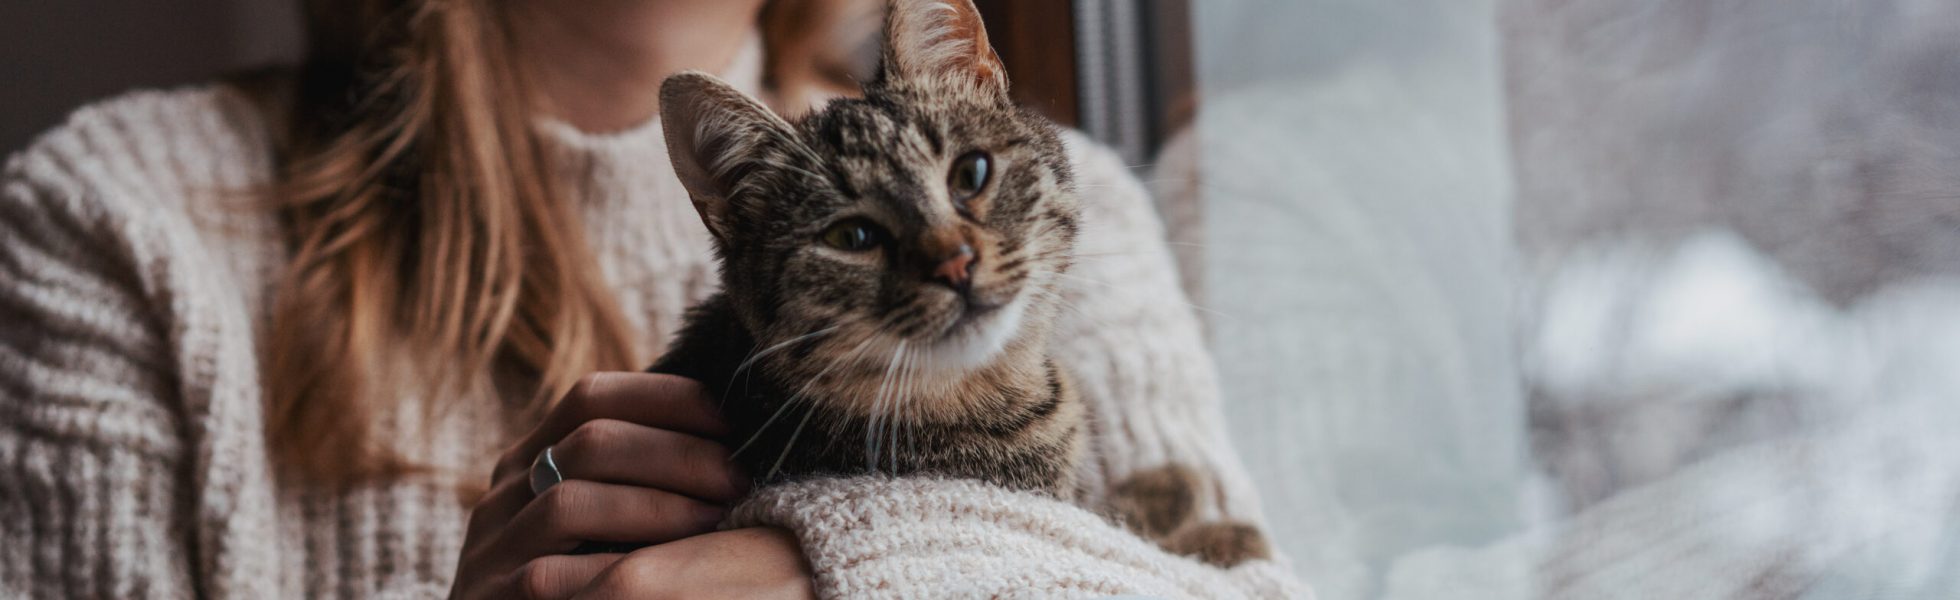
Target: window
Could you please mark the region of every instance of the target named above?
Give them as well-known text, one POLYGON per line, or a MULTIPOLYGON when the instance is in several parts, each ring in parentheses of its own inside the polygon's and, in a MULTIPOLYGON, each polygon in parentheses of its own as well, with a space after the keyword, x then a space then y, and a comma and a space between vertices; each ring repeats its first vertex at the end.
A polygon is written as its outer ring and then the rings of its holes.
POLYGON ((1960 435, 1960 249, 1960 3, 1809 0, 1739 3, 1584 0, 1032 1, 1001 1, 997 40, 1027 98, 1131 156, 1156 193, 1222 373, 1234 438, 1260 485, 1277 538, 1322 598, 1960 598, 1960 435), (1073 31, 1067 56, 1051 22, 1066 10, 1073 31))

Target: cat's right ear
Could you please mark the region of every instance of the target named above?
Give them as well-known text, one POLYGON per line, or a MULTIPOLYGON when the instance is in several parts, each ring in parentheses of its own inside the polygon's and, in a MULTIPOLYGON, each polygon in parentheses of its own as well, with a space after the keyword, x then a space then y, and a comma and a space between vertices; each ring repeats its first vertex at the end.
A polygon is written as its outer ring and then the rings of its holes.
POLYGON ((765 153, 795 140, 792 127, 769 108, 714 76, 689 70, 672 76, 663 83, 660 96, 662 126, 673 166, 707 228, 717 239, 726 240, 732 208, 730 198, 739 180, 756 160, 767 160, 765 153))
POLYGON ((880 82, 900 80, 945 91, 966 92, 1005 98, 1009 89, 1005 66, 992 46, 980 14, 972 0, 888 0, 880 82))

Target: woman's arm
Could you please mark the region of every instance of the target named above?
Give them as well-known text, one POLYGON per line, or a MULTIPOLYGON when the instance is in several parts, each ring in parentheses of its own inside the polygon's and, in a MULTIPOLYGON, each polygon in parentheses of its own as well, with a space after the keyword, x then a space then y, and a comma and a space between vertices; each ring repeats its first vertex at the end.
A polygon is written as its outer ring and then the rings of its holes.
POLYGON ((102 597, 188 597, 195 594, 190 497, 180 485, 188 452, 168 337, 138 274, 137 254, 118 234, 117 218, 82 185, 58 148, 16 155, 0 180, 0 458, 0 598, 102 597))
MULTIPOLYGON (((1311 597, 1284 564, 1260 559, 1225 570, 1164 551, 1082 507, 1036 495, 1012 492, 972 482, 860 478, 813 481, 765 489, 735 513, 736 525, 768 524, 796 532, 823 597, 1075 597, 1132 594, 1172 598, 1311 597)), ((1078 260, 1069 277, 1064 300, 1069 303, 1052 343, 1092 411, 1091 502, 1099 502, 1106 488, 1131 474, 1173 463, 1198 469, 1211 478, 1210 489, 1200 490, 1199 518, 1262 523, 1255 496, 1235 452, 1225 440, 1214 371, 1196 321, 1181 289, 1148 195, 1113 154, 1078 137, 1070 138, 1086 213, 1078 260)))

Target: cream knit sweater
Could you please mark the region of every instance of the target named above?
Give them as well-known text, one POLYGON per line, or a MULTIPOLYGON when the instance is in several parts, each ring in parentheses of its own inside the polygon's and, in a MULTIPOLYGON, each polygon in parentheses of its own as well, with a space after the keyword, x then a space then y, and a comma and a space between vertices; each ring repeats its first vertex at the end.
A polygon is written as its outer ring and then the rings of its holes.
MULTIPOLYGON (((508 435, 486 384, 479 400, 422 423, 421 398, 403 397, 379 426, 400 451, 436 467, 430 472, 335 494, 280 479, 268 461, 261 403, 258 336, 267 319, 269 289, 286 259, 275 220, 245 193, 271 181, 268 121, 256 106, 223 85, 138 93, 87 107, 6 163, 0 187, 0 597, 433 598, 447 594, 469 509, 454 490, 483 480, 508 435)), ((1302 597, 1310 594, 1280 563, 1258 562, 1223 571, 1163 552, 1077 506, 964 482, 865 479, 806 483, 764 490, 734 517, 738 524, 775 524, 797 532, 825 597, 1079 597, 1129 593, 1167 597, 1302 597)), ((1097 485, 1171 460, 1208 469, 1221 481, 1203 512, 1259 522, 1256 496, 1224 434, 1213 373, 1195 320, 1185 304, 1146 193, 1110 152, 1071 136, 1087 210, 1073 314, 1054 340, 1092 408, 1094 456, 1083 477, 1097 485)), ((707 238, 669 164, 657 121, 619 134, 593 135, 547 123, 563 176, 576 183, 597 257, 647 356, 657 355, 687 307, 714 285, 707 238)))

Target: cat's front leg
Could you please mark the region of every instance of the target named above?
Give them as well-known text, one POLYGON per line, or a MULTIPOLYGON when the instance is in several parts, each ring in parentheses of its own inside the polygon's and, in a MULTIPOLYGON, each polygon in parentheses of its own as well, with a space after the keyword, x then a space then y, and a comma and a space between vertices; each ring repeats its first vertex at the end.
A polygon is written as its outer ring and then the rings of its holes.
POLYGON ((1235 521, 1197 521, 1198 490, 1203 489, 1206 482, 1203 475, 1187 467, 1173 464, 1134 473, 1111 488, 1107 502, 1113 518, 1140 535, 1177 554, 1195 557, 1210 564, 1229 567, 1248 560, 1270 558, 1271 552, 1269 544, 1259 529, 1249 524, 1235 521))

